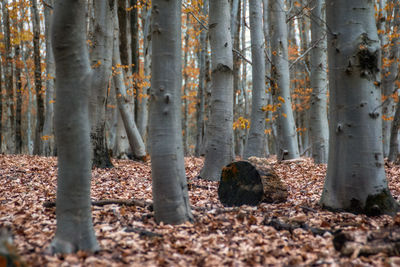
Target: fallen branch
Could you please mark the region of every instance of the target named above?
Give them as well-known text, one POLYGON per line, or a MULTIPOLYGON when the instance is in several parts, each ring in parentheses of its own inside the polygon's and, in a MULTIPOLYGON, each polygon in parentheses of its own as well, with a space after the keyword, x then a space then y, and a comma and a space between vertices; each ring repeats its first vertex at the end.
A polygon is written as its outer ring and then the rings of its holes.
POLYGON ((263 223, 265 225, 270 226, 274 228, 278 231, 286 230, 292 233, 293 231, 294 230, 300 228, 309 231, 315 235, 324 235, 326 232, 333 233, 332 231, 319 228, 310 227, 310 226, 303 222, 295 223, 289 223, 283 222, 278 219, 274 217, 273 218, 269 218, 265 217, 263 223))
MULTIPOLYGON (((152 204, 153 203, 140 200, 128 200, 110 199, 104 199, 106 200, 93 201, 90 203, 94 206, 102 206, 114 204, 118 205, 133 206, 137 206, 145 208, 152 210, 152 204)), ((56 207, 56 202, 52 201, 46 201, 43 203, 43 207, 47 208, 51 208, 56 207)))

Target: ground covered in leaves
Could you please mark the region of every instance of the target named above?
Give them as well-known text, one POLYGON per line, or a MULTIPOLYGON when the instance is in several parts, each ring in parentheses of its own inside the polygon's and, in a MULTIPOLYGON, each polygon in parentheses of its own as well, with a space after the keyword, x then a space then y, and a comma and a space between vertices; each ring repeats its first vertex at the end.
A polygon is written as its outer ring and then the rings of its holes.
MULTIPOLYGON (((400 257, 390 257, 382 253, 365 257, 357 252, 345 257, 335 250, 332 240, 334 231, 340 229, 354 231, 369 231, 396 224, 396 220, 389 216, 369 217, 347 213, 335 213, 320 209, 318 205, 326 169, 326 165, 315 165, 309 158, 298 162, 278 163, 272 158, 267 160, 287 185, 289 190, 288 202, 278 204, 261 204, 256 207, 225 208, 218 202, 217 189, 218 183, 201 180, 196 178, 203 164, 202 158, 185 158, 186 172, 190 186, 189 191, 195 222, 176 226, 156 224, 151 211, 147 207, 115 205, 93 206, 94 227, 102 250, 95 254, 81 252, 69 255, 49 255, 46 251, 55 233, 55 208, 43 208, 44 201, 55 201, 57 162, 55 158, 50 158, 27 156, 10 156, 0 155, 0 227, 11 227, 15 245, 25 261, 31 266, 225 266, 264 266, 321 265, 376 266, 394 266, 400 263, 400 257), (329 230, 321 235, 306 229, 280 230, 266 224, 272 219, 279 219, 282 223, 295 224, 306 224, 310 227, 329 230)), ((126 160, 114 160, 115 169, 94 169, 92 177, 92 200, 113 199, 151 201, 151 186, 150 165, 126 160)), ((400 197, 400 185, 399 180, 400 166, 386 164, 390 189, 396 200, 400 197)))

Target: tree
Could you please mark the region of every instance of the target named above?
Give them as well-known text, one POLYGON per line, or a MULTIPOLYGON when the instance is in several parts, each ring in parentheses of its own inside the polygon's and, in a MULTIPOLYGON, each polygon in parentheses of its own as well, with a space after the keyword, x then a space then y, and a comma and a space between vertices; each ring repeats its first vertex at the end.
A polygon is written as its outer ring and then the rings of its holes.
POLYGON ((46 108, 45 119, 43 129, 43 154, 46 156, 50 156, 54 155, 54 103, 54 82, 55 74, 54 57, 51 42, 51 23, 53 12, 51 9, 54 4, 54 0, 51 0, 47 3, 51 6, 45 6, 44 14, 45 20, 46 56, 46 75, 47 73, 46 82, 46 108))
POLYGON ((37 107, 36 114, 36 126, 34 144, 33 153, 37 155, 41 155, 43 151, 42 150, 43 136, 44 118, 45 112, 44 99, 42 89, 42 78, 40 48, 40 22, 39 13, 37 5, 37 0, 31 0, 32 6, 31 10, 32 16, 33 31, 34 39, 33 37, 34 53, 35 75, 36 106, 37 107))
POLYGON ((272 93, 274 97, 275 103, 278 107, 277 128, 277 143, 278 149, 277 153, 278 159, 294 159, 299 157, 299 150, 296 135, 296 129, 293 115, 290 92, 290 78, 288 60, 288 47, 285 5, 283 0, 269 1, 271 36, 272 72, 271 72, 273 81, 272 89, 272 93))
POLYGON ((13 67, 13 59, 11 41, 10 24, 10 20, 9 11, 6 3, 2 1, 2 10, 3 14, 2 19, 4 35, 5 57, 4 55, 5 60, 4 77, 6 93, 5 97, 3 97, 4 107, 4 112, 2 112, 3 118, 1 119, 6 121, 2 126, 2 141, 4 141, 4 147, 3 151, 7 153, 15 153, 15 140, 14 136, 15 130, 14 90, 13 78, 14 74, 13 67))
POLYGON ((90 132, 88 103, 90 91, 89 91, 92 72, 90 67, 86 41, 86 0, 66 0, 64 1, 56 1, 52 33, 52 40, 56 65, 56 77, 55 129, 58 154, 58 170, 56 210, 57 224, 56 235, 51 245, 52 253, 71 253, 79 250, 96 251, 99 247, 94 232, 91 213, 90 186, 91 175, 90 152, 90 132))
POLYGON ((119 17, 115 14, 114 31, 113 52, 112 59, 112 63, 115 71, 113 80, 114 80, 118 108, 125 128, 130 147, 134 157, 141 160, 144 160, 146 156, 145 146, 138 130, 134 119, 134 115, 131 111, 129 96, 127 92, 125 77, 124 67, 121 63, 121 59, 119 39, 119 27, 120 23, 118 23, 119 17))
POLYGON ((350 2, 345 0, 327 0, 326 4, 328 35, 328 60, 329 64, 330 102, 330 131, 329 154, 327 174, 320 202, 323 207, 335 210, 344 210, 356 213, 365 213, 369 215, 375 215, 385 213, 395 213, 397 205, 389 190, 385 175, 382 145, 382 127, 380 103, 379 77, 378 54, 380 47, 374 16, 374 2, 366 0, 355 0, 350 2))
POLYGON ((149 116, 149 130, 150 152, 152 167, 152 186, 155 217, 156 221, 171 224, 179 224, 193 219, 191 212, 187 188, 187 183, 185 173, 183 151, 181 121, 181 87, 182 83, 181 48, 181 1, 152 0, 152 67, 149 116))
POLYGON ((91 93, 89 101, 89 105, 91 128, 91 143, 93 152, 92 161, 93 166, 103 168, 113 167, 110 157, 106 140, 105 130, 106 118, 107 89, 111 75, 113 36, 113 20, 110 6, 113 7, 113 1, 109 0, 99 0, 93 2, 94 14, 94 26, 93 43, 91 55, 91 65, 93 69, 93 80, 91 84, 91 93))
POLYGON ((214 0, 209 2, 209 29, 211 49, 211 60, 212 66, 211 79, 212 83, 211 100, 211 106, 209 122, 207 125, 206 149, 204 165, 199 176, 205 179, 217 181, 221 179, 220 178, 222 167, 226 165, 232 160, 233 132, 233 68, 232 41, 230 31, 230 6, 228 0, 214 0))
POLYGON ((262 4, 261 0, 249 1, 250 23, 252 62, 252 104, 250 128, 244 153, 244 157, 247 158, 251 156, 263 157, 265 150, 264 140, 265 140, 265 115, 264 107, 266 104, 266 97, 265 72, 264 37, 262 23, 262 4))
POLYGON ((311 51, 311 86, 313 91, 311 93, 309 117, 311 141, 312 143, 312 156, 315 163, 327 163, 328 159, 328 152, 329 136, 327 116, 327 73, 326 68, 327 64, 326 59, 326 30, 323 13, 323 5, 325 4, 325 0, 316 0, 314 6, 311 10, 311 41, 313 47, 311 51))

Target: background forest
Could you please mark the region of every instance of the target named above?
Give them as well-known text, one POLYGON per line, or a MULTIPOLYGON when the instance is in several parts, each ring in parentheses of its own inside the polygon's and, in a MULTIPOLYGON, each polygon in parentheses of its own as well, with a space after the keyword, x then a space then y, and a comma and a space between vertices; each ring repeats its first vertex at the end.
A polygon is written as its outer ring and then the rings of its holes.
MULTIPOLYGON (((45 205, 46 210, 56 207, 57 223, 56 234, 49 247, 49 253, 67 253, 99 250, 97 213, 92 214, 91 187, 99 195, 92 173, 105 171, 100 176, 118 172, 126 159, 138 161, 135 165, 146 178, 126 188, 140 187, 147 192, 140 202, 110 202, 118 207, 118 219, 122 224, 126 206, 135 206, 155 212, 139 227, 145 227, 151 217, 154 232, 157 224, 188 225, 210 212, 217 217, 228 212, 247 226, 258 225, 286 228, 292 234, 294 229, 300 228, 329 240, 336 236, 332 229, 336 223, 325 220, 311 223, 323 228, 311 228, 305 224, 309 212, 321 212, 321 208, 375 216, 384 214, 395 215, 398 210, 397 187, 386 180, 385 167, 394 167, 399 161, 398 131, 400 120, 400 106, 398 96, 400 6, 398 1, 332 0, 204 0, 193 1, 89 0, 2 0, 0 14, 0 117, 1 153, 7 155, 57 156, 58 162, 57 201, 45 205), (291 181, 286 175, 300 166, 309 166, 327 173, 322 187, 322 176, 314 179, 320 187, 311 193, 314 202, 308 204, 302 192, 294 204, 296 212, 305 212, 299 227, 288 224, 271 225, 274 218, 259 217, 271 204, 263 204, 255 210, 242 210, 220 208, 221 203, 215 204, 215 189, 228 164, 238 159, 250 160, 261 174, 264 166, 291 181), (200 193, 188 194, 195 186, 210 191, 210 207, 198 200, 200 193), (147 195, 149 180, 152 187, 152 196, 147 195), (287 169, 280 164, 294 166, 287 169), (152 197, 153 202, 142 201, 152 197), (263 158, 260 168, 258 158, 263 158)), ((3 156, 1 164, 31 160, 33 165, 40 166, 45 158, 19 156, 3 156)), ((162 235, 128 225, 137 234, 162 239, 162 235)), ((4 171, 5 178, 15 171, 26 173, 22 163, 4 171)), ((391 226, 399 224, 398 220, 383 216, 378 223, 391 226)), ((278 217, 291 215, 279 211, 286 206, 273 206, 278 217)), ((340 254, 359 256, 363 248, 340 254)), ((315 255, 295 262, 313 262, 315 255)), ((48 158, 49 170, 55 168, 53 158, 48 158)), ((388 177, 391 183, 396 183, 394 171, 388 177)), ((55 195, 46 191, 46 198, 53 200, 55 195)), ((268 262, 265 258, 252 261, 262 264, 268 262)), ((38 260, 56 261, 56 257, 38 260)), ((294 189, 287 194, 294 199, 294 189)), ((54 183, 54 173, 48 183, 54 183)), ((265 176, 276 176, 272 171, 265 176)))

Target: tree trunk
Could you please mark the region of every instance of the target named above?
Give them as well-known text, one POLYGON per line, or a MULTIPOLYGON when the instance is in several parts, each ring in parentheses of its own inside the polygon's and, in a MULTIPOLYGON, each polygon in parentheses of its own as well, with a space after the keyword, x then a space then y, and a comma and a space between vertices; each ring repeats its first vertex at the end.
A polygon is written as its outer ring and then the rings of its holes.
POLYGON ((145 146, 138 130, 134 119, 134 115, 131 109, 130 104, 129 97, 127 92, 123 68, 121 68, 121 58, 119 40, 118 36, 119 30, 118 16, 114 16, 115 20, 114 27, 115 27, 113 49, 112 63, 114 67, 114 79, 113 77, 116 93, 117 103, 126 132, 131 149, 134 157, 141 160, 144 160, 146 156, 145 146))
MULTIPOLYGON (((391 128, 395 111, 395 98, 397 86, 396 82, 398 78, 398 70, 399 64, 398 60, 400 55, 399 40, 397 31, 392 35, 391 42, 388 42, 387 38, 383 37, 382 35, 387 36, 386 30, 381 33, 381 47, 385 50, 381 54, 383 59, 382 66, 382 81, 381 85, 383 102, 382 106, 383 130, 383 147, 384 157, 388 156, 390 148, 391 132, 391 128)), ((396 29, 400 26, 399 11, 399 3, 397 2, 394 8, 393 22, 390 27, 396 29)), ((384 23, 380 17, 381 24, 385 24, 384 23)))
POLYGON ((6 62, 4 71, 5 83, 6 94, 4 98, 4 107, 5 105, 2 121, 6 121, 2 129, 3 136, 2 143, 4 147, 2 151, 6 153, 11 154, 15 153, 15 139, 14 135, 15 131, 15 119, 14 100, 13 65, 13 59, 11 42, 10 23, 9 11, 7 6, 5 2, 2 3, 3 19, 4 40, 5 48, 5 58, 6 62))
POLYGON ((382 144, 382 126, 380 104, 380 92, 377 81, 380 75, 378 61, 378 54, 380 47, 374 16, 374 2, 366 0, 355 0, 351 2, 344 0, 327 0, 327 26, 330 30, 328 38, 328 60, 329 64, 330 104, 330 134, 328 168, 324 187, 320 202, 323 207, 335 210, 342 210, 370 215, 374 215, 386 213, 392 214, 396 212, 397 205, 388 188, 384 167, 382 144))
POLYGON ((232 41, 229 30, 230 24, 230 13, 228 0, 212 0, 209 6, 210 13, 209 18, 209 24, 212 64, 212 72, 211 77, 212 83, 210 115, 209 122, 207 126, 207 137, 205 160, 200 176, 204 179, 218 181, 220 178, 222 167, 228 164, 232 160, 233 130, 233 66, 232 41))
MULTIPOLYGON (((54 84, 55 74, 54 57, 51 42, 51 28, 52 12, 53 12, 49 6, 45 6, 44 14, 45 20, 45 27, 46 49, 46 70, 47 74, 46 83, 46 110, 44 123, 43 134, 43 154, 46 156, 53 156, 54 154, 54 104, 55 100, 54 95, 54 84)), ((47 1, 50 6, 54 6, 54 0, 47 1)))
POLYGON ((398 101, 396 106, 396 110, 394 115, 394 119, 391 127, 390 144, 390 151, 388 157, 388 161, 399 163, 399 148, 398 137, 398 133, 400 126, 400 101, 398 101))
POLYGON ((94 24, 93 43, 91 57, 91 64, 93 72, 93 80, 91 84, 91 93, 89 103, 89 110, 91 126, 91 143, 93 152, 92 157, 92 167, 107 168, 113 167, 109 153, 105 135, 106 115, 107 91, 111 74, 112 59, 113 35, 112 13, 113 3, 111 0, 97 0, 93 2, 94 10, 94 24))
POLYGON ((35 81, 36 103, 36 125, 34 146, 33 153, 36 155, 43 155, 42 146, 42 142, 44 122, 44 115, 45 111, 43 95, 42 88, 41 66, 40 45, 40 22, 39 13, 37 5, 37 0, 31 0, 32 6, 31 12, 32 12, 33 38, 34 54, 35 76, 35 81))
POLYGON ((312 156, 316 164, 327 163, 328 159, 329 130, 327 116, 327 73, 326 69, 327 65, 326 58, 326 31, 325 20, 323 12, 323 7, 325 3, 325 0, 317 0, 311 11, 312 17, 315 18, 311 20, 311 34, 312 38, 311 42, 314 47, 311 51, 311 84, 312 90, 310 101, 309 122, 310 120, 310 134, 312 145, 312 156))
POLYGON ((252 156, 260 157, 264 157, 265 148, 264 144, 265 134, 265 115, 264 106, 266 105, 265 82, 265 73, 264 38, 262 22, 262 4, 261 0, 254 0, 249 2, 251 43, 252 61, 252 104, 250 128, 244 152, 244 158, 248 158, 252 156))
POLYGON ((149 119, 149 131, 150 151, 152 166, 152 186, 155 220, 169 224, 179 224, 193 220, 188 195, 184 164, 181 122, 181 87, 182 83, 181 48, 181 1, 152 0, 152 66, 149 119))
POLYGON ((90 131, 88 106, 90 82, 92 73, 90 67, 86 41, 87 40, 85 27, 86 1, 82 0, 65 0, 63 1, 56 1, 52 33, 52 40, 56 65, 56 85, 55 128, 58 156, 57 207, 56 211, 57 225, 56 235, 52 242, 51 247, 53 253, 72 253, 79 250, 94 251, 99 249, 92 224, 90 190, 91 171, 90 158, 90 131))
POLYGON ((285 6, 283 0, 278 0, 274 1, 270 1, 270 15, 272 62, 272 77, 274 81, 272 92, 274 97, 275 103, 278 107, 277 128, 278 135, 277 138, 278 148, 277 155, 279 160, 294 159, 299 157, 299 153, 298 144, 296 136, 296 128, 293 115, 290 92, 290 80, 288 60, 288 47, 286 17, 285 6))
POLYGON ((150 85, 151 65, 151 34, 150 32, 151 8, 145 9, 147 8, 143 7, 143 14, 146 14, 144 19, 142 20, 143 30, 143 47, 144 53, 143 58, 143 73, 144 77, 142 77, 145 85, 142 87, 138 88, 139 92, 137 92, 137 110, 136 114, 137 120, 137 124, 140 134, 145 142, 145 144, 147 139, 148 117, 148 97, 150 85))
POLYGON ((183 71, 183 107, 184 105, 183 114, 182 126, 183 130, 183 143, 184 155, 188 155, 189 153, 189 145, 188 141, 189 127, 189 110, 188 91, 189 75, 187 68, 188 68, 189 40, 189 29, 190 17, 189 12, 186 16, 186 31, 184 39, 185 46, 184 48, 183 71))
MULTIPOLYGON (((196 125, 197 123, 195 155, 198 158, 201 154, 202 147, 204 143, 204 137, 205 129, 204 124, 205 108, 205 104, 206 68, 207 39, 207 31, 204 29, 202 29, 200 34, 199 49, 199 67, 200 71, 199 76, 199 82, 198 91, 197 102, 196 125)), ((202 15, 207 16, 208 10, 208 0, 204 0, 203 4, 202 15)))
MULTIPOLYGON (((15 67, 16 85, 16 123, 15 142, 16 146, 15 151, 16 155, 22 153, 22 98, 23 94, 21 70, 19 67, 15 67)), ((16 62, 21 60, 20 57, 21 57, 20 50, 20 45, 18 44, 16 45, 15 46, 15 60, 16 62)))

